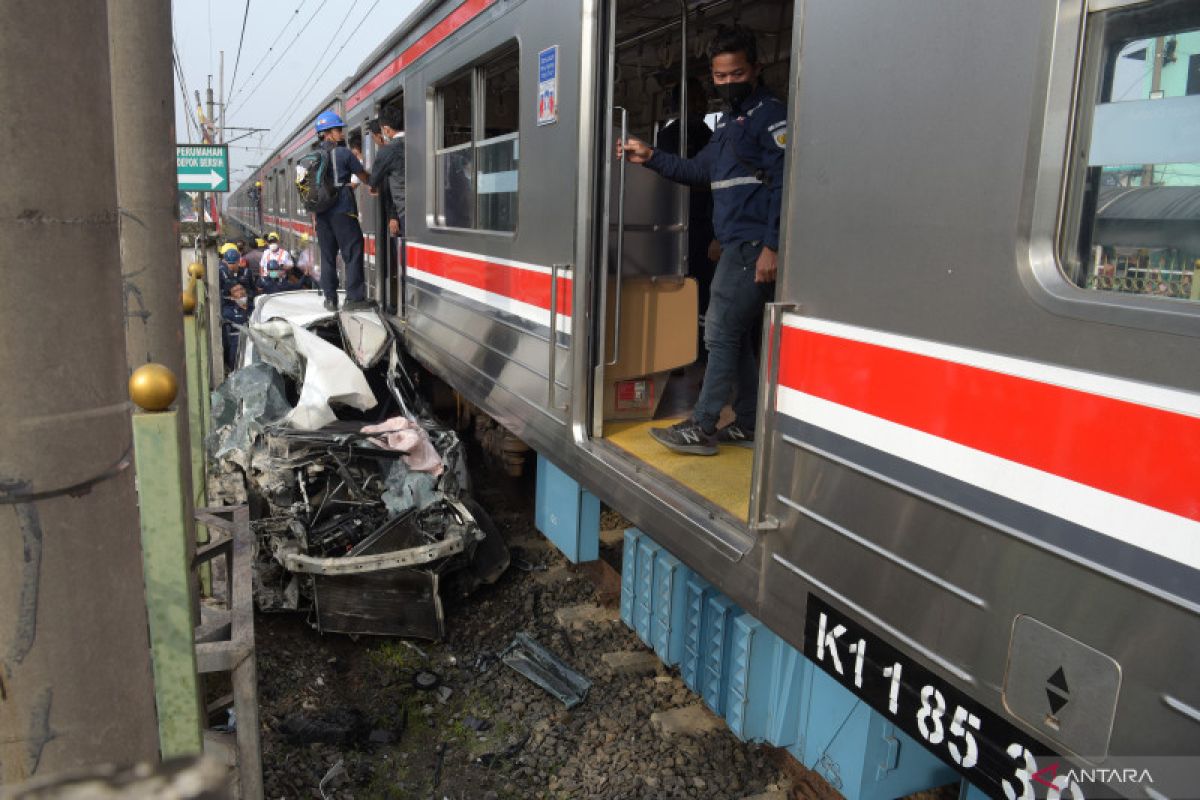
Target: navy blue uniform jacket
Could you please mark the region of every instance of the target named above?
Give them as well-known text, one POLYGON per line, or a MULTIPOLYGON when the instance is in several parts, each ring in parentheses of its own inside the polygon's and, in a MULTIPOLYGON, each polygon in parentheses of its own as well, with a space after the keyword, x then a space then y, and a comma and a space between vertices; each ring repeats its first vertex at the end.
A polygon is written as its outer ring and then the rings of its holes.
POLYGON ((742 105, 745 110, 735 115, 723 114, 709 143, 693 158, 687 159, 656 149, 645 165, 667 178, 685 184, 710 186, 714 205, 713 216, 715 236, 724 248, 744 242, 761 242, 773 250, 778 251, 787 125, 785 104, 762 87, 758 87, 742 105), (763 180, 754 177, 757 170, 762 170, 763 180))

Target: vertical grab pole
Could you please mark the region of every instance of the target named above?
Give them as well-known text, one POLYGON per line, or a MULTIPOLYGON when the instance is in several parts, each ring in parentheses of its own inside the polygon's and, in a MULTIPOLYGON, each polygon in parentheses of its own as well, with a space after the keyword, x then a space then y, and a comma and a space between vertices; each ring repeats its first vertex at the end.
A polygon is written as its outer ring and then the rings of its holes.
MULTIPOLYGON (((618 180, 617 231, 615 252, 616 268, 612 359, 606 362, 604 366, 614 366, 619 358, 619 339, 621 324, 621 297, 623 262, 624 219, 626 175, 627 160, 623 155, 619 164, 618 180)), ((623 144, 628 138, 628 113, 625 107, 614 106, 614 110, 621 111, 621 140, 623 144)))
POLYGON ((776 530, 779 526, 778 520, 764 513, 769 497, 769 468, 774 436, 773 414, 778 383, 782 321, 785 313, 797 310, 794 303, 767 303, 765 311, 765 322, 761 352, 766 361, 761 370, 762 376, 758 401, 756 439, 753 463, 753 478, 748 521, 752 529, 763 531, 776 530))
POLYGON ((547 405, 551 408, 555 407, 557 346, 558 276, 561 265, 553 262, 551 266, 550 289, 549 338, 549 359, 547 372, 548 378, 548 394, 547 405))
MULTIPOLYGON (((680 102, 679 107, 679 157, 688 158, 688 95, 687 90, 688 68, 688 27, 687 22, 688 12, 686 0, 680 0, 681 16, 680 102)), ((686 275, 688 271, 689 249, 689 219, 691 191, 689 187, 677 187, 676 191, 680 191, 684 202, 680 204, 680 216, 678 228, 680 240, 679 249, 680 259, 677 268, 680 275, 686 275)))
MULTIPOLYGON (((610 2, 608 6, 607 27, 607 58, 604 94, 604 137, 606 152, 603 164, 603 199, 598 267, 593 271, 598 281, 598 317, 602 320, 606 319, 608 290, 608 268, 612 180, 612 165, 615 154, 612 127, 612 106, 614 101, 616 2, 610 2)), ((605 332, 601 326, 599 335, 595 339, 595 365, 593 369, 593 386, 595 398, 603 398, 606 337, 605 332)), ((603 403, 594 401, 591 410, 592 416, 591 429, 594 436, 601 436, 603 426, 603 403)))

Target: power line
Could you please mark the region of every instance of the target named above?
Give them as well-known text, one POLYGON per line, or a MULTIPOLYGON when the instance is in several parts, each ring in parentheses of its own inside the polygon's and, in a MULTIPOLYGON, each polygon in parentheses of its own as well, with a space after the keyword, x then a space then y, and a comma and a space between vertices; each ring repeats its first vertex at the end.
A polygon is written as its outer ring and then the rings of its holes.
POLYGON ((192 108, 188 90, 174 38, 172 42, 173 58, 173 63, 178 80, 182 96, 186 122, 190 123, 189 128, 189 133, 194 125, 195 131, 199 136, 200 126, 192 108))
MULTIPOLYGON (((266 79, 282 61, 286 51, 279 54, 279 56, 255 86, 242 100, 238 105, 237 109, 242 108, 245 104, 261 87, 266 79)), ((289 48, 296 42, 319 13, 325 6, 319 3, 312 15, 308 19, 289 44, 289 48)))
MULTIPOLYGON (((293 22, 297 19, 303 7, 307 4, 308 0, 302 0, 289 19, 280 29, 275 38, 256 64, 249 75, 247 81, 252 80, 257 73, 257 71, 272 53, 276 45, 293 22)), ((237 92, 231 92, 229 100, 231 102, 235 99, 237 92)))
MULTIPOLYGON (((326 70, 334 63, 339 55, 358 32, 379 3, 379 0, 375 0, 364 16, 345 39, 341 45, 324 66, 326 70)), ((276 122, 277 124, 285 120, 297 101, 308 87, 308 82, 322 64, 319 60, 309 75, 301 84, 300 90, 296 93, 285 107, 283 114, 276 122)), ((338 29, 334 34, 330 42, 331 47, 360 0, 355 0, 354 4, 338 29)))
POLYGON ((237 53, 235 60, 235 65, 232 78, 229 85, 230 89, 230 93, 232 96, 232 90, 236 82, 237 73, 245 35, 249 9, 250 5, 250 0, 246 0, 242 25, 237 53))

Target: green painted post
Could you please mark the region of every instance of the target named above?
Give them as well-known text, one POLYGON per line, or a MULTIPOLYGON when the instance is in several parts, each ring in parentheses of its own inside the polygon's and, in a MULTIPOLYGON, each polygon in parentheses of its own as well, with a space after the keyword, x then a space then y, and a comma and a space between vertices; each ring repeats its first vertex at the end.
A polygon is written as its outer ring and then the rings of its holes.
MULTIPOLYGON (((201 349, 203 345, 204 331, 199 322, 201 305, 198 296, 196 313, 185 315, 184 322, 188 417, 190 432, 190 453, 194 508, 207 507, 206 491, 205 446, 205 413, 207 393, 207 382, 204 378, 206 366, 201 349)), ((211 568, 206 563, 199 571, 201 593, 206 596, 211 595, 211 568)), ((196 527, 196 539, 198 543, 206 543, 210 540, 207 528, 197 522, 196 527)))
POLYGON ((185 316, 184 323, 187 378, 188 422, 191 435, 191 462, 194 487, 194 503, 197 508, 206 506, 205 495, 204 446, 203 391, 201 383, 203 363, 201 350, 202 342, 197 314, 185 316))
POLYGON ((164 758, 202 753, 202 719, 192 624, 185 491, 181 466, 183 456, 176 433, 178 411, 134 414, 132 419, 141 526, 144 575, 161 752, 164 758))
MULTIPOLYGON (((202 436, 207 436, 211 426, 211 409, 212 367, 211 338, 209 328, 214 322, 212 315, 213 311, 206 283, 197 281, 197 332, 198 352, 197 373, 200 384, 201 416, 202 436)), ((206 471, 201 471, 202 481, 206 487, 206 471)), ((202 447, 201 451, 202 457, 204 452, 202 447)))

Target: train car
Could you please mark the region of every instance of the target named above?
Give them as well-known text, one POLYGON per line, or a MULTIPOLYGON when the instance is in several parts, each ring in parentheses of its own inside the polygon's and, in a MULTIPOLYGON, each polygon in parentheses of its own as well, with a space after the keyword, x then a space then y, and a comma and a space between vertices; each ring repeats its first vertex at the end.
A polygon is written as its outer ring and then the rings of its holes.
MULTIPOLYGON (((332 106, 356 129, 388 104, 402 104, 406 121, 407 239, 388 240, 378 203, 360 191, 372 294, 389 312, 409 351, 432 373, 585 487, 992 797, 1084 796, 1083 783, 1044 771, 1060 763, 1119 772, 1153 757, 1200 757, 1200 264, 1196 204, 1200 193, 1200 5, 1179 0, 925 0, 874 4, 853 0, 459 0, 427 3, 310 116, 332 106), (756 449, 704 458, 670 455, 646 435, 695 391, 697 295, 686 191, 614 156, 619 135, 653 140, 666 122, 689 115, 667 109, 672 87, 708 73, 703 49, 715 26, 736 21, 757 33, 764 80, 788 105, 780 277, 764 323, 756 449)), ((291 161, 311 140, 311 117, 241 189, 230 205, 244 225, 313 236, 287 184, 291 161), (256 226, 247 192, 258 179, 270 198, 256 226)), ((1162 797, 1141 772, 1106 789, 1128 797, 1162 797)))

